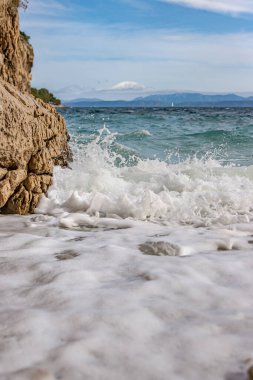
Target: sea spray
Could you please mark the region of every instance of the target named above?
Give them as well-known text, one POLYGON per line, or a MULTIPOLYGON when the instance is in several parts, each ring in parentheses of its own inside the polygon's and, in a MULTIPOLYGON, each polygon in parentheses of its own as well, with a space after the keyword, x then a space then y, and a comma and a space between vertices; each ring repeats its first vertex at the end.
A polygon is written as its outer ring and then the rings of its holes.
POLYGON ((75 158, 71 170, 56 169, 55 174, 55 183, 38 207, 37 212, 49 214, 82 212, 90 216, 96 215, 105 217, 130 218, 160 222, 199 225, 228 224, 240 222, 250 222, 253 218, 253 166, 245 167, 225 166, 208 156, 199 159, 195 156, 177 164, 172 164, 156 159, 140 159, 129 149, 127 158, 115 150, 115 139, 117 135, 104 126, 90 143, 74 145, 75 158))

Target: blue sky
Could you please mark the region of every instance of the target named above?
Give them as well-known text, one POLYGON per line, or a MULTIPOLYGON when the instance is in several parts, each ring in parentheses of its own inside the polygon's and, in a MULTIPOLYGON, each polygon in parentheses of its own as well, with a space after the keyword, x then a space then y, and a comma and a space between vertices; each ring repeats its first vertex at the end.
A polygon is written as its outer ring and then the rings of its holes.
POLYGON ((178 91, 225 92, 253 93, 253 0, 88 0, 31 0, 27 12, 21 11, 21 29, 31 36, 31 40, 35 50, 36 58, 33 73, 33 85, 39 87, 47 87, 63 99, 90 97, 109 99, 127 99, 152 93, 178 91))

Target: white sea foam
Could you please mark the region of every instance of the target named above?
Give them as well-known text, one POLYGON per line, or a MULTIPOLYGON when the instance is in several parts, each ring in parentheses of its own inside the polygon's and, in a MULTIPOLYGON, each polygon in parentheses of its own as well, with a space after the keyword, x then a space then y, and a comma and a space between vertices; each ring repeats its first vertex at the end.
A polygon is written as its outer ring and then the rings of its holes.
POLYGON ((252 249, 253 245, 252 204, 253 168, 222 167, 219 163, 210 159, 206 161, 195 160, 174 165, 154 160, 140 160, 133 166, 115 165, 118 156, 110 150, 114 137, 109 134, 101 142, 101 135, 83 151, 75 148, 75 160, 72 170, 56 170, 54 185, 37 209, 37 215, 24 217, 12 216, 0 216, 0 380, 82 380, 86 379, 121 380, 135 379, 146 380, 200 380, 246 380, 246 370, 253 362, 252 318, 253 302, 252 249))
POLYGON ((246 368, 253 362, 252 335, 253 324, 252 315, 253 302, 252 259, 252 225, 236 225, 221 229, 216 227, 195 229, 189 226, 170 227, 146 222, 93 217, 78 213, 61 216, 61 227, 55 217, 32 216, 26 217, 0 216, 0 286, 1 290, 0 307, 0 380, 48 380, 118 379, 165 380, 170 379, 183 380, 246 379, 246 368), (161 252, 175 257, 158 257, 161 252), (156 247, 150 256, 150 246, 156 247))
POLYGON ((174 165, 157 160, 146 160, 136 159, 136 164, 132 166, 125 165, 127 159, 110 150, 114 137, 111 133, 104 138, 98 137, 84 148, 75 153, 77 158, 72 166, 72 170, 57 169, 55 175, 55 181, 54 185, 38 207, 37 212, 54 215, 63 212, 83 212, 91 216, 100 215, 104 217, 132 218, 140 220, 149 220, 157 222, 200 225, 227 224, 242 222, 250 222, 253 218, 253 166, 245 168, 233 167, 223 167, 218 162, 211 159, 203 160, 194 159, 174 165), (120 168, 114 164, 117 160, 121 163, 120 168))
POLYGON ((142 129, 143 130, 139 131, 140 135, 145 136, 152 136, 152 135, 148 130, 142 129))

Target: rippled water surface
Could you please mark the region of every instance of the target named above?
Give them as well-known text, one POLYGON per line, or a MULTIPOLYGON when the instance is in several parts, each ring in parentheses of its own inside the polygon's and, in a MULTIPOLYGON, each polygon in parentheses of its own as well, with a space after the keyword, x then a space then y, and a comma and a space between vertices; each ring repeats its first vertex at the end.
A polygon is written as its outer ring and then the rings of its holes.
POLYGON ((102 109, 84 108, 67 108, 60 111, 67 121, 73 140, 79 143, 89 143, 100 129, 106 126, 110 132, 115 134, 114 149, 124 151, 125 156, 135 154, 143 158, 152 158, 157 157, 166 162, 178 162, 194 156, 199 158, 209 156, 227 164, 232 163, 238 165, 251 165, 253 161, 252 147, 253 143, 253 110, 234 108, 229 109, 209 108, 192 108, 188 109, 178 108, 128 109, 120 109, 106 108, 102 109))

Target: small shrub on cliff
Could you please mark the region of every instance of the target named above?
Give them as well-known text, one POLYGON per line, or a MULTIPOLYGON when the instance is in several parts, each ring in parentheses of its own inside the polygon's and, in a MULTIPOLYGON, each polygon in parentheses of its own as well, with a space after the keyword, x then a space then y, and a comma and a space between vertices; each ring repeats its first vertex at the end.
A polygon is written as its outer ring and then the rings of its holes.
POLYGON ((28 4, 28 0, 18 0, 18 4, 21 8, 26 9, 27 9, 28 4))
POLYGON ((30 36, 28 36, 25 32, 21 31, 20 30, 20 35, 23 37, 26 42, 29 42, 30 38, 30 36))
POLYGON ((36 98, 39 98, 43 100, 44 102, 49 103, 55 105, 59 105, 61 104, 61 100, 57 98, 45 88, 38 89, 34 88, 32 88, 31 91, 32 95, 36 98))

